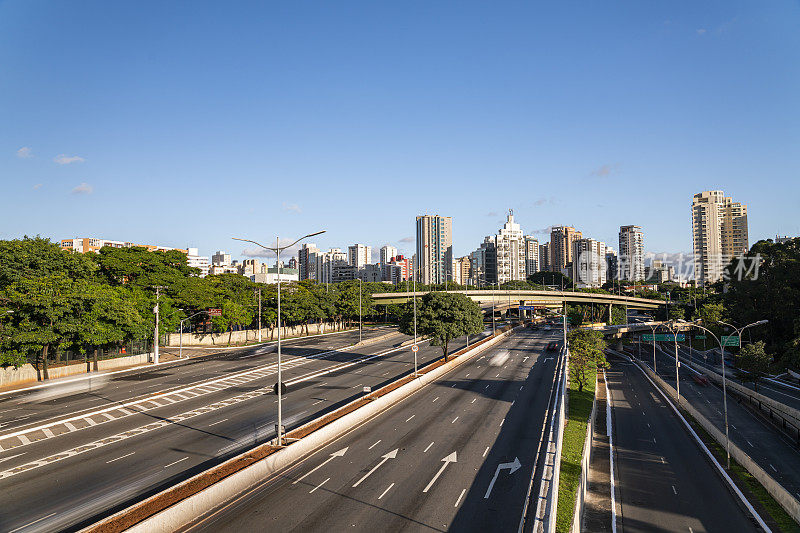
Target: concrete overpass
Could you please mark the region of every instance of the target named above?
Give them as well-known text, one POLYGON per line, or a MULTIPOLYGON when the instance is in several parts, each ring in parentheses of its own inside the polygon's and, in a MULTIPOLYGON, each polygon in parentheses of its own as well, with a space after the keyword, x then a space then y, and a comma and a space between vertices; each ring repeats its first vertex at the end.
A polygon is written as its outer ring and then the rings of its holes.
MULTIPOLYGON (((624 306, 630 309, 652 310, 666 305, 666 301, 648 299, 644 298, 587 292, 563 291, 515 290, 457 290, 452 292, 463 294, 484 306, 493 302, 506 307, 516 307, 520 305, 531 305, 552 308, 562 307, 564 303, 590 305, 615 305, 624 306)), ((419 298, 428 293, 419 291, 415 293, 411 292, 378 293, 371 295, 376 304, 395 304, 404 303, 415 296, 419 298)))

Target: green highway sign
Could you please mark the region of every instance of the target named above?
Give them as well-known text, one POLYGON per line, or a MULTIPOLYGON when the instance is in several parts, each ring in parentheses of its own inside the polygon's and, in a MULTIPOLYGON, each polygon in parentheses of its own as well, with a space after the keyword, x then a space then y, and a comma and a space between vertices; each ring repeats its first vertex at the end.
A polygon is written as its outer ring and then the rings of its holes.
POLYGON ((724 346, 738 347, 740 345, 739 342, 739 337, 734 335, 732 336, 722 336, 721 338, 723 347, 724 346))
POLYGON ((708 337, 705 335, 695 335, 695 337, 694 338, 698 340, 704 340, 708 337))
MULTIPOLYGON (((653 334, 643 334, 643 340, 652 342, 653 341, 671 342, 675 342, 675 334, 655 334, 655 340, 653 334)), ((685 341, 685 336, 682 332, 677 335, 677 341, 685 341)))

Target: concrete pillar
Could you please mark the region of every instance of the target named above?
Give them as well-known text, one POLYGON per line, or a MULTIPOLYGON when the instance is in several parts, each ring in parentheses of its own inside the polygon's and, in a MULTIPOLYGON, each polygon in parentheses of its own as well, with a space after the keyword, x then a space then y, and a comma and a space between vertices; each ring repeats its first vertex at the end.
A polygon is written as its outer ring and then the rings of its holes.
POLYGON ((608 318, 607 323, 609 326, 612 322, 612 304, 609 303, 608 306, 608 318))

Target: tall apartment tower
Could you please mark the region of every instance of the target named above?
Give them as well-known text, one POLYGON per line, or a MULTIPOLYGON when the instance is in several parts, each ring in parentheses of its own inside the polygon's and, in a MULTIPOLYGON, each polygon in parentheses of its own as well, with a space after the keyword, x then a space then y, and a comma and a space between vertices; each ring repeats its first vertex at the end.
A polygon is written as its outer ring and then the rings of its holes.
POLYGON ((299 280, 317 279, 316 272, 316 257, 319 251, 315 244, 311 243, 303 243, 298 251, 299 280))
POLYGON ((360 244, 355 244, 348 247, 348 263, 352 266, 359 268, 371 263, 371 246, 360 244))
POLYGON ((620 226, 619 239, 618 272, 620 280, 635 281, 643 280, 645 276, 644 267, 644 257, 643 234, 641 227, 634 225, 620 226))
POLYGON ((745 254, 749 247, 747 206, 724 196, 723 191, 705 191, 694 195, 692 207, 693 246, 695 279, 704 286, 720 279, 724 268, 732 258, 745 254))
POLYGON ((525 278, 539 271, 540 269, 540 246, 537 239, 530 235, 524 237, 525 255, 525 278))
POLYGON ((224 251, 218 251, 212 255, 212 266, 228 266, 232 264, 231 254, 224 251))
POLYGON ((499 231, 495 239, 497 254, 497 283, 501 284, 509 281, 518 280, 524 280, 526 277, 526 268, 525 245, 523 238, 523 233, 519 224, 514 221, 513 210, 509 210, 506 223, 499 231))
POLYGON ((582 238, 582 233, 573 227, 567 226, 556 226, 551 229, 550 247, 550 270, 557 272, 561 272, 573 260, 572 255, 573 246, 572 245, 574 241, 582 238))
POLYGON ((607 280, 607 267, 606 256, 608 248, 605 243, 589 238, 584 238, 573 241, 572 278, 579 288, 600 288, 607 280))
POLYGON ((394 257, 398 255, 398 251, 396 247, 390 246, 388 244, 380 248, 380 264, 388 264, 392 259, 394 257))
POLYGON ((452 261, 453 257, 452 244, 452 218, 435 215, 422 215, 416 217, 416 258, 418 262, 415 266, 418 271, 418 280, 426 284, 434 283, 439 284, 444 283, 448 278, 448 274, 452 275, 452 261))
POLYGON ((550 271, 550 243, 539 244, 539 271, 550 271))

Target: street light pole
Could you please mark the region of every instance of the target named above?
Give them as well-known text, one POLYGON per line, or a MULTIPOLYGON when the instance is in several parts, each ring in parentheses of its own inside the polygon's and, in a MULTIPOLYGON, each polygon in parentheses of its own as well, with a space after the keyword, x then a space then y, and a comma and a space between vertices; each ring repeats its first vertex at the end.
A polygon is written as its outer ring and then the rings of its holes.
POLYGON ((281 302, 280 263, 280 256, 283 251, 304 239, 320 234, 325 233, 325 230, 303 236, 290 244, 282 247, 280 245, 280 238, 276 236, 276 247, 267 247, 254 240, 245 239, 233 237, 234 240, 253 243, 266 250, 270 250, 276 253, 277 277, 277 325, 278 335, 277 339, 278 379, 276 386, 278 409, 277 415, 276 442, 277 446, 282 446, 283 442, 282 433, 282 370, 281 331, 281 302))
POLYGON ((729 428, 727 402, 727 394, 726 377, 724 359, 724 347, 720 339, 712 332, 708 329, 695 323, 692 323, 693 326, 704 330, 707 334, 711 334, 714 339, 718 342, 721 352, 723 358, 722 363, 723 398, 724 410, 725 437, 726 439, 726 468, 730 469, 730 451, 729 428))
MULTIPOLYGON (((417 344, 417 317, 416 294, 416 287, 417 267, 415 263, 414 268, 412 273, 413 293, 413 299, 414 337, 414 347, 418 349, 417 344)), ((417 349, 413 350, 414 356, 414 376, 417 377, 418 373, 418 368, 417 349)))
POLYGON ((258 290, 258 342, 261 343, 262 341, 262 300, 261 302, 262 292, 260 287, 258 290))
POLYGON ((363 280, 360 278, 358 278, 359 282, 359 345, 362 341, 362 290, 363 280))
POLYGON ((196 313, 190 316, 185 318, 180 321, 180 333, 179 337, 180 341, 179 356, 182 360, 182 341, 183 325, 184 321, 188 320, 200 314, 204 313, 208 313, 209 312, 204 310, 196 313))
POLYGON ((156 294, 156 303, 154 309, 155 318, 154 337, 154 356, 153 360, 154 364, 159 364, 159 325, 160 309, 159 305, 160 289, 164 288, 161 286, 155 286, 156 294))

